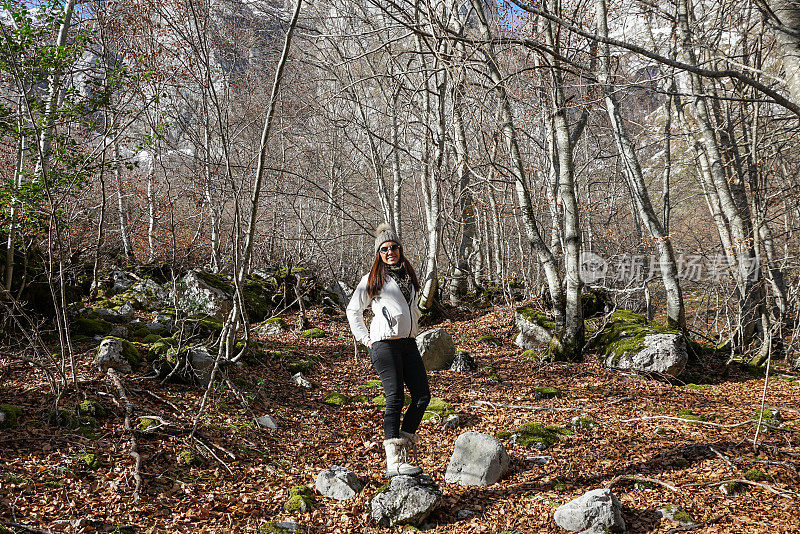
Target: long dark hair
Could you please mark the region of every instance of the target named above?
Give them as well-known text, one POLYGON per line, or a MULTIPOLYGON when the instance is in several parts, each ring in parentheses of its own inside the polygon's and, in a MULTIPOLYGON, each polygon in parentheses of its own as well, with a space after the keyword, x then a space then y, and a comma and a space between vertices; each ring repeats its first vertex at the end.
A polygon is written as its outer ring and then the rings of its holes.
MULTIPOLYGON (((379 294, 383 287, 385 281, 387 265, 381 258, 380 251, 377 251, 373 265, 370 271, 367 283, 367 292, 370 298, 374 298, 379 294)), ((415 291, 419 291, 420 287, 416 273, 410 263, 404 255, 402 245, 400 248, 400 259, 399 264, 403 265, 407 273, 410 278, 415 291)))

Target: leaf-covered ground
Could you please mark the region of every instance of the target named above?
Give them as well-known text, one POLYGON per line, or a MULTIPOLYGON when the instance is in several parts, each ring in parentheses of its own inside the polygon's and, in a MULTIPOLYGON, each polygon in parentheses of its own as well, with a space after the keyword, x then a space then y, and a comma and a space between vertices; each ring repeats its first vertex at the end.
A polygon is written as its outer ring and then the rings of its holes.
MULTIPOLYGON (((199 428, 217 459, 186 439, 203 394, 202 388, 160 382, 132 374, 123 380, 136 417, 158 416, 168 424, 154 431, 136 433, 143 482, 141 500, 132 502, 134 464, 123 425, 124 407, 112 382, 94 369, 96 343, 79 343, 79 390, 68 389, 59 405, 70 408, 86 398, 100 401, 109 411, 94 431, 69 430, 47 421, 53 399, 43 378, 32 367, 0 357, 0 404, 17 404, 24 410, 20 428, 0 431, 0 523, 24 525, 33 529, 84 532, 134 526, 137 532, 254 532, 266 521, 295 519, 310 532, 386 532, 369 520, 368 508, 370 496, 383 484, 382 411, 369 402, 330 407, 321 400, 333 390, 349 396, 380 394, 380 387, 362 388, 376 377, 363 353, 356 359, 345 318, 311 310, 311 323, 327 332, 326 338, 308 339, 295 332, 262 339, 271 355, 246 365, 227 369, 229 382, 216 385, 199 428), (340 503, 318 496, 313 512, 293 515, 282 511, 289 487, 305 484, 313 487, 317 472, 332 465, 347 466, 367 484, 357 499, 340 503), (290 363, 311 359, 314 363, 305 375, 317 386, 309 391, 289 383, 290 363), (270 413, 280 424, 277 430, 256 429, 252 417, 270 413), (182 451, 195 448, 201 465, 187 466, 176 460, 182 451), (96 453, 100 463, 96 470, 87 466, 85 453, 96 453)), ((781 411, 786 428, 760 433, 758 453, 752 449, 755 425, 750 421, 760 408, 763 379, 733 371, 723 378, 712 371, 722 363, 707 362, 704 384, 682 386, 606 370, 591 360, 577 364, 543 365, 524 360, 513 342, 512 308, 498 308, 473 314, 461 312, 437 326, 447 328, 458 348, 469 350, 482 369, 474 373, 430 372, 433 394, 451 403, 461 416, 461 427, 445 431, 435 419, 422 423, 418 461, 444 490, 443 502, 429 519, 434 532, 561 532, 552 519, 556 506, 609 483, 622 503, 629 532, 675 532, 679 525, 654 513, 665 504, 679 505, 700 524, 693 532, 799 532, 800 452, 799 380, 784 375, 770 378, 765 407, 781 411), (444 476, 455 439, 465 430, 494 434, 529 422, 565 426, 575 415, 595 419, 600 427, 563 436, 547 451, 533 451, 505 442, 512 459, 511 471, 495 486, 481 488, 445 484, 444 476), (718 487, 725 481, 741 479, 755 467, 766 476, 734 495, 725 495, 718 487), (668 419, 687 409, 719 427, 668 419), (535 387, 552 386, 564 392, 562 397, 535 400, 535 387), (480 345, 478 338, 488 335, 500 337, 501 346, 480 345), (550 455, 553 459, 541 465, 530 457, 550 455)))

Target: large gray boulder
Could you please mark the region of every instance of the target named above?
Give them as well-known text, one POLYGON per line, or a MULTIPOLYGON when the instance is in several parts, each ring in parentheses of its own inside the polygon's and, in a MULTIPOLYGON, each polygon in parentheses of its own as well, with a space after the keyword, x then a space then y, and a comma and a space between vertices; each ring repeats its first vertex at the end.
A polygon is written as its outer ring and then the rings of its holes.
POLYGON ((426 370, 436 370, 449 369, 455 358, 455 347, 451 337, 444 329, 436 328, 420 333, 416 338, 417 347, 422 357, 426 370))
POLYGON ((488 486, 494 484, 507 472, 510 462, 510 458, 501 442, 494 437, 489 435, 475 432, 467 432, 458 436, 445 476, 445 482, 467 486, 488 486))
POLYGON ((420 526, 440 501, 442 494, 441 488, 429 477, 424 475, 415 477, 399 475, 392 478, 388 488, 376 495, 371 501, 371 516, 373 520, 385 526, 405 525, 420 526))
POLYGON ((643 346, 636 352, 630 351, 619 353, 612 353, 606 356, 603 361, 605 365, 612 368, 666 374, 677 377, 682 373, 688 360, 688 354, 685 342, 681 335, 669 333, 656 333, 643 336, 643 346))
POLYGON ((341 501, 350 499, 356 496, 363 486, 363 485, 354 472, 344 467, 334 465, 330 468, 322 471, 316 476, 315 488, 319 493, 326 497, 341 501))
POLYGON ((178 296, 178 303, 182 310, 191 315, 207 315, 223 320, 233 307, 233 294, 229 290, 229 281, 222 275, 207 273, 196 269, 188 272, 178 284, 177 290, 178 296))
POLYGON ((515 310, 515 324, 519 332, 514 342, 519 347, 526 350, 539 347, 543 343, 548 343, 552 337, 552 330, 555 326, 542 311, 528 307, 522 307, 515 310))
POLYGON ((610 532, 625 532, 626 528, 621 511, 621 504, 608 488, 591 490, 582 496, 559 507, 554 514, 555 522, 562 528, 569 531, 579 531, 583 534, 604 534, 610 532))
POLYGON ((205 345, 197 345, 190 348, 190 360, 192 368, 196 381, 203 386, 208 385, 215 362, 216 358, 205 345))

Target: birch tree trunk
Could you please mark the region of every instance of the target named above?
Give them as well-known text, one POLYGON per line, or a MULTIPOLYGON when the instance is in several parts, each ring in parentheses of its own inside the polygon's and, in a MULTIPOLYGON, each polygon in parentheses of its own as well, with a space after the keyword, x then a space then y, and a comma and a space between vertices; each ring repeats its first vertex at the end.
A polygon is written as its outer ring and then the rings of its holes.
MULTIPOLYGON (((681 289, 678 279, 678 272, 670 236, 666 233, 653 208, 637 154, 623 121, 615 95, 616 89, 611 81, 610 66, 610 53, 608 44, 601 41, 597 75, 602 89, 607 110, 618 151, 623 163, 623 169, 639 215, 653 238, 659 254, 660 272, 666 292, 667 308, 667 322, 669 326, 685 327, 685 312, 681 289)), ((606 4, 604 0, 596 0, 595 4, 598 34, 603 39, 608 37, 606 4)))
POLYGON ((505 88, 505 83, 495 59, 492 35, 486 18, 481 0, 470 0, 476 15, 476 21, 480 35, 487 44, 482 48, 483 60, 491 80, 495 84, 498 101, 498 110, 501 127, 501 134, 510 158, 510 170, 513 174, 516 194, 527 239, 544 270, 553 304, 553 317, 557 333, 565 329, 566 313, 566 303, 556 260, 551 250, 544 241, 535 218, 527 183, 525 167, 520 151, 510 103, 505 88))
POLYGON ((795 0, 767 0, 766 3, 769 7, 776 23, 774 29, 776 39, 780 48, 783 67, 789 91, 795 103, 800 103, 800 4, 795 0))

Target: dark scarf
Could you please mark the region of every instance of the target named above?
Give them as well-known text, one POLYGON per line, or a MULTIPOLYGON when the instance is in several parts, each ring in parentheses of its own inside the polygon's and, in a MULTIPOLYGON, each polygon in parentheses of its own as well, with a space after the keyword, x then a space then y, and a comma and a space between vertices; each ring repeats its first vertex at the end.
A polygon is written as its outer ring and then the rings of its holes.
POLYGON ((397 265, 387 265, 387 273, 393 278, 400 288, 403 295, 409 305, 411 301, 412 283, 411 278, 408 274, 403 264, 399 264, 397 265))

